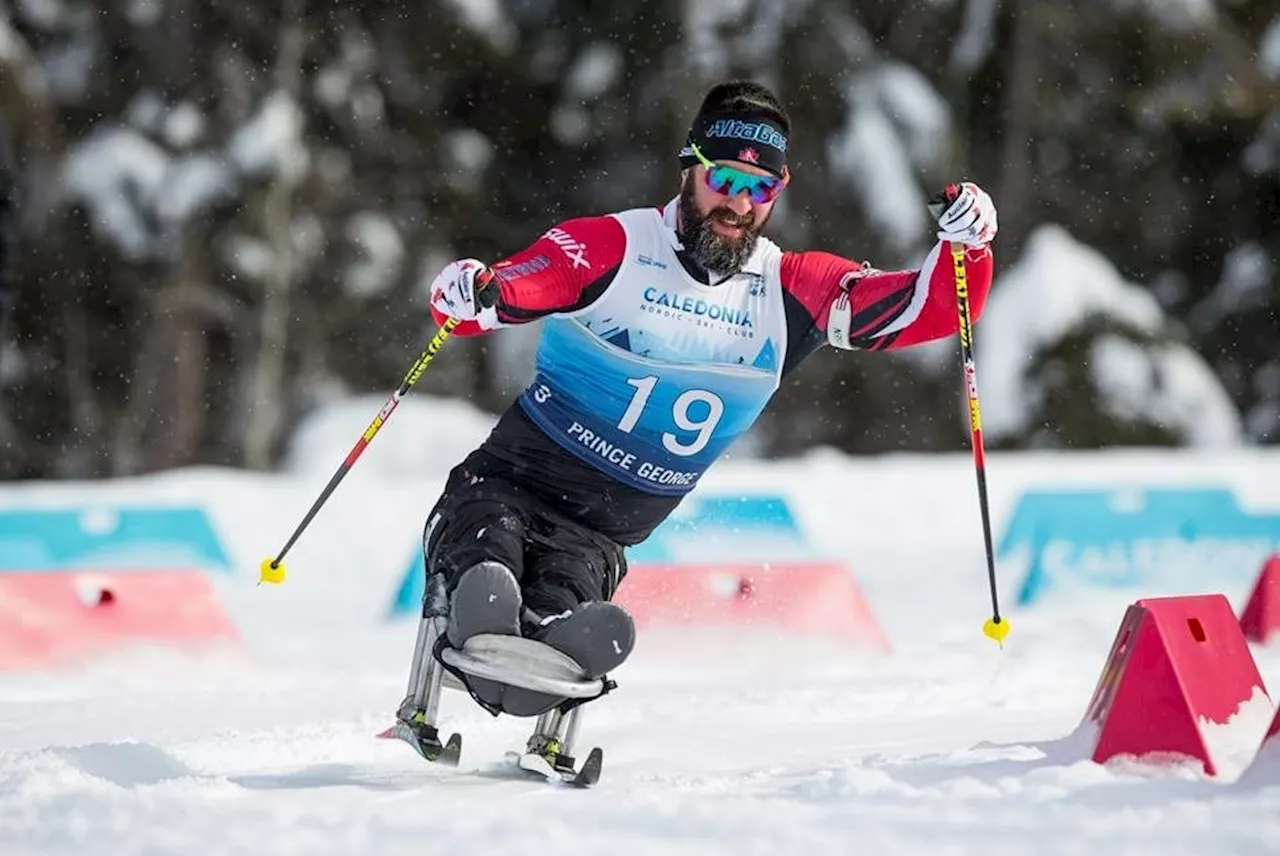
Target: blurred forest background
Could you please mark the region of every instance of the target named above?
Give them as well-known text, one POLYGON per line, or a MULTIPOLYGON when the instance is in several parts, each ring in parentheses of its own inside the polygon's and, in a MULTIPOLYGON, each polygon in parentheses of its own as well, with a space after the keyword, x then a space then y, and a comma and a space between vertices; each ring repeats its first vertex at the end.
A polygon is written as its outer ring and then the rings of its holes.
MULTIPOLYGON (((827 249, 886 268, 915 267, 934 240, 924 203, 944 182, 966 175, 990 190, 1000 209, 996 293, 976 336, 984 410, 994 446, 1019 448, 1277 443, 1280 430, 1280 0, 415 0, 0 0, 0 478, 104 477, 199 463, 271 469, 282 459, 297 421, 335 398, 393 389, 432 331, 425 286, 444 262, 463 255, 493 260, 521 248, 561 218, 665 203, 677 190, 675 151, 707 85, 726 76, 749 76, 775 87, 793 114, 793 180, 769 231, 787 249, 827 249)), ((955 341, 896 355, 820 352, 777 395, 745 452, 786 456, 823 443, 857 453, 965 448, 955 341)), ((451 344, 415 389, 499 411, 527 379, 534 328, 451 344)))

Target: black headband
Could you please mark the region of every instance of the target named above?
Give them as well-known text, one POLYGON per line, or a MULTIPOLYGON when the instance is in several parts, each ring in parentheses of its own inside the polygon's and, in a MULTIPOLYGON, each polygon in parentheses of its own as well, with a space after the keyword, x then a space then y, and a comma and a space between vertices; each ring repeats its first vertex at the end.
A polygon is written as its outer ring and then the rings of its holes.
POLYGON ((710 161, 731 160, 758 166, 780 177, 785 173, 788 140, 786 134, 778 123, 769 114, 756 112, 700 114, 694 121, 689 133, 688 141, 678 154, 682 168, 688 168, 700 163, 690 144, 696 144, 703 156, 710 161))

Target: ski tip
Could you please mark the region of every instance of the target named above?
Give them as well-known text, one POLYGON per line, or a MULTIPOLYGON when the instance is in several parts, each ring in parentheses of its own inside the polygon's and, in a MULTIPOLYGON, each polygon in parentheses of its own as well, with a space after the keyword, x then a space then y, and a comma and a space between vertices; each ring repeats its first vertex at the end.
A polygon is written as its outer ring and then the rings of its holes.
POLYGON ((454 733, 447 741, 442 751, 436 760, 437 763, 452 767, 456 767, 459 765, 462 748, 462 739, 460 734, 454 733))
POLYGON ((593 786, 598 782, 602 771, 603 759, 603 750, 597 747, 592 749, 587 758, 575 776, 569 783, 576 787, 584 788, 593 786))

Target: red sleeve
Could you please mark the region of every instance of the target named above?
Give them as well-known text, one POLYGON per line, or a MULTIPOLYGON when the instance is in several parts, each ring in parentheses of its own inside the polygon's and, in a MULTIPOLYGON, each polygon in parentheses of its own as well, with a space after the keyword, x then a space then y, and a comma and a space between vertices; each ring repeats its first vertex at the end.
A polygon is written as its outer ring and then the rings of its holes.
MULTIPOLYGON (((603 293, 620 267, 625 251, 625 232, 620 222, 610 215, 572 219, 551 228, 527 248, 492 265, 500 290, 496 306, 499 320, 505 324, 525 323, 551 314, 585 308, 603 293)), ((484 332, 475 322, 467 321, 454 328, 457 335, 473 335, 484 332)), ((437 323, 443 323, 445 316, 433 308, 432 313, 437 323)))
MULTIPOLYGON (((940 339, 958 332, 959 325, 953 268, 943 242, 934 247, 919 270, 886 272, 825 252, 784 253, 782 263, 782 285, 806 311, 825 339, 832 310, 846 287, 849 295, 849 346, 871 350, 904 348, 940 339)), ((980 250, 966 249, 965 260, 973 322, 981 316, 992 283, 993 257, 989 247, 980 250)))

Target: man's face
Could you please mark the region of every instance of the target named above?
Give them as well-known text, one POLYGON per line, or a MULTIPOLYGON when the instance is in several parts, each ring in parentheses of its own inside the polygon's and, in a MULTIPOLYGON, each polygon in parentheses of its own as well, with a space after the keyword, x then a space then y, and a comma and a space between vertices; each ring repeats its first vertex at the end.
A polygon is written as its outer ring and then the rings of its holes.
MULTIPOLYGON (((684 171, 680 196, 681 234, 685 247, 704 269, 722 273, 737 271, 745 264, 755 247, 758 238, 767 223, 776 200, 757 204, 745 192, 729 197, 710 189, 705 182, 706 166, 696 165, 684 171)), ((768 175, 767 170, 751 165, 732 162, 734 168, 751 174, 768 175)))

